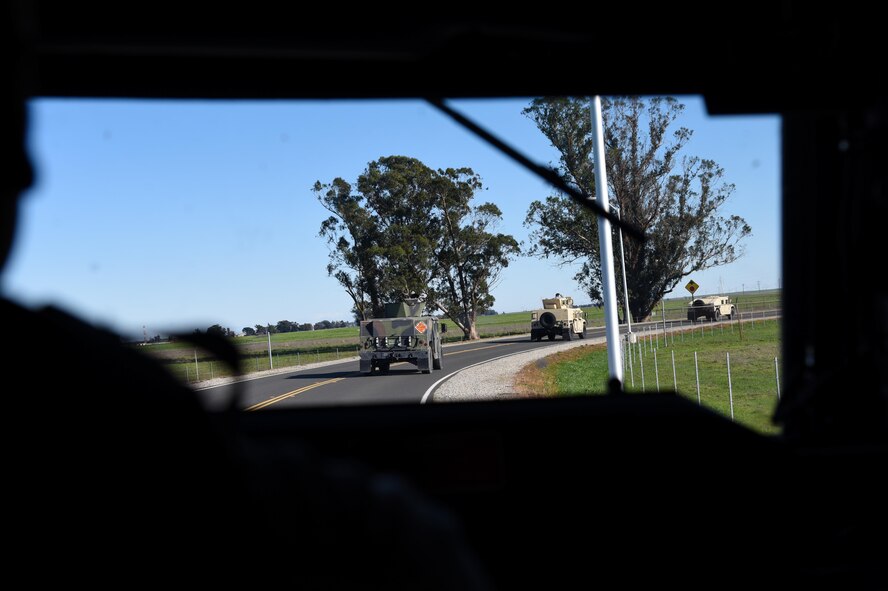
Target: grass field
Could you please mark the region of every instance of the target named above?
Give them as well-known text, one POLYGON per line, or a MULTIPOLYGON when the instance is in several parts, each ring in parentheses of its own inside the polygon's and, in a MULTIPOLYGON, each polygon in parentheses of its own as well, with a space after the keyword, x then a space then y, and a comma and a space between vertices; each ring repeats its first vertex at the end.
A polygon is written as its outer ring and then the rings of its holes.
MULTIPOLYGON (((780 328, 777 319, 743 323, 742 339, 738 323, 721 323, 670 335, 670 343, 666 346, 661 338, 658 346, 645 339, 634 345, 631 368, 627 365, 624 374, 625 390, 631 392, 673 391, 676 384, 679 395, 697 402, 697 380, 699 375, 699 391, 700 403, 727 417, 731 417, 731 397, 735 420, 759 432, 771 434, 778 433, 780 429, 770 422, 778 399, 775 361, 780 355, 780 328), (731 372, 730 389, 728 379, 728 358, 731 372), (673 355, 675 360, 675 373, 672 364, 673 355)), ((607 351, 603 344, 576 348, 548 358, 546 363, 527 367, 519 376, 518 381, 525 393, 533 392, 554 396, 597 394, 604 392, 609 377, 607 351)))
MULTIPOLYGON (((240 354, 242 369, 245 373, 261 372, 273 368, 293 367, 309 363, 347 358, 357 355, 359 340, 358 326, 332 329, 271 334, 271 356, 269 356, 268 336, 236 337, 234 343, 240 354)), ((177 376, 189 383, 233 375, 232 370, 214 359, 212 355, 184 341, 169 343, 158 343, 140 347, 141 351, 160 360, 177 376)), ((531 310, 478 317, 476 326, 480 337, 487 338, 529 333, 531 310)), ((741 310, 767 309, 779 306, 779 290, 739 295, 741 310)), ((675 298, 664 301, 667 320, 674 321, 686 319, 686 308, 689 298, 675 298)), ((603 308, 585 307, 589 327, 604 326, 603 308)), ((463 336, 451 320, 443 320, 449 329, 442 339, 446 342, 460 342, 463 336)), ((662 315, 651 320, 662 320, 662 315)))

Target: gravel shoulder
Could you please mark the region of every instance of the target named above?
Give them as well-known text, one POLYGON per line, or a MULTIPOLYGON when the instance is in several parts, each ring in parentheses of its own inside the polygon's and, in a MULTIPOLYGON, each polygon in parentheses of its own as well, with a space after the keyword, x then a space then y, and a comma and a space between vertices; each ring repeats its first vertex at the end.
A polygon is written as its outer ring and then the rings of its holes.
POLYGON ((504 399, 519 397, 514 390, 514 380, 518 372, 526 365, 565 349, 607 342, 605 337, 566 341, 559 341, 556 345, 513 354, 465 368, 457 372, 441 384, 431 395, 430 402, 459 402, 504 399))
MULTIPOLYGON (((517 397, 513 387, 515 376, 526 365, 565 349, 606 342, 604 337, 567 341, 558 341, 556 345, 509 355, 459 370, 439 385, 427 402, 459 402, 513 398, 517 397)), ((205 380, 190 386, 196 390, 201 390, 235 382, 262 378, 272 375, 310 370, 349 361, 357 361, 359 357, 354 357, 293 367, 288 367, 260 372, 234 378, 230 377, 205 380)), ((511 335, 503 339, 514 339, 517 335, 511 335)), ((495 341, 501 339, 489 339, 495 341)))

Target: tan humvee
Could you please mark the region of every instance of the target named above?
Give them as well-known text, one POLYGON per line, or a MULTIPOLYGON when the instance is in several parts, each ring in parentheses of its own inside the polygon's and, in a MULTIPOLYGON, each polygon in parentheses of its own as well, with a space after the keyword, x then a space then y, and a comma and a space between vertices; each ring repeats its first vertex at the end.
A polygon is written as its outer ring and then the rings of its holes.
POLYGON ((571 340, 575 334, 580 338, 585 338, 586 332, 586 323, 585 312, 580 308, 574 306, 572 297, 556 294, 555 298, 546 298, 542 299, 543 308, 532 312, 531 319, 531 341, 540 341, 545 335, 549 340, 553 340, 560 335, 565 340, 571 340))
POLYGON ((729 297, 723 296, 709 296, 695 299, 688 304, 688 319, 694 322, 701 318, 706 318, 712 321, 717 321, 722 319, 722 317, 732 318, 735 312, 735 308, 729 297))

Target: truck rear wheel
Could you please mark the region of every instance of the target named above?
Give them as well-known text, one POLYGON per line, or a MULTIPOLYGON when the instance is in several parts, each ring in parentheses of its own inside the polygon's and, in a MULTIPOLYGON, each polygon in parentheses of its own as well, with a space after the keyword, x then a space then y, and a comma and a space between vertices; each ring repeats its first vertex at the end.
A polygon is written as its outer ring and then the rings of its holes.
POLYGON ((442 353, 440 345, 435 348, 434 353, 432 364, 433 369, 438 370, 442 369, 442 353))

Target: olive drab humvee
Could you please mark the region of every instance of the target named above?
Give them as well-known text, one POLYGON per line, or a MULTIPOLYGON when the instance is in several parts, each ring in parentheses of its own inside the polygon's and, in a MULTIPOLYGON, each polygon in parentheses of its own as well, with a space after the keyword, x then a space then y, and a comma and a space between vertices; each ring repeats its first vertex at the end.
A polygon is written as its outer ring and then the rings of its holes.
POLYGON ((385 318, 367 320, 360 323, 360 372, 367 374, 378 372, 388 372, 392 363, 407 362, 414 365, 423 373, 430 373, 433 369, 437 370, 442 369, 442 354, 441 334, 446 332, 446 326, 433 316, 423 313, 424 304, 420 298, 410 297, 396 303, 385 305, 385 318))
POLYGON ((543 308, 532 312, 531 319, 531 341, 539 341, 545 336, 550 340, 554 340, 556 336, 560 336, 565 340, 571 340, 574 335, 584 339, 586 335, 586 323, 585 312, 580 308, 574 306, 572 297, 556 294, 555 298, 546 298, 542 299, 543 308))

